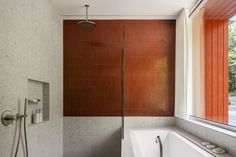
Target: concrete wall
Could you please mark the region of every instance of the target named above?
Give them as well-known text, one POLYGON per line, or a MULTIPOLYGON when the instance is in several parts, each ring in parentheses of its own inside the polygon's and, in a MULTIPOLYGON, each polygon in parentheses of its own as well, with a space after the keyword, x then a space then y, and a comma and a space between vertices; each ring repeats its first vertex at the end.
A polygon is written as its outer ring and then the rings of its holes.
MULTIPOLYGON (((36 157, 63 157, 63 101, 63 77, 62 73, 63 67, 63 37, 62 20, 56 13, 48 0, 1 0, 0 3, 0 82, 0 115, 6 109, 14 111, 12 113, 23 112, 24 98, 28 96, 28 79, 31 79, 49 82, 50 86, 50 121, 37 125, 27 127, 28 131, 29 156, 36 157)), ((15 130, 15 125, 6 127, 0 124, 0 157, 10 157, 15 130)), ((22 157, 22 150, 20 149, 19 157, 22 157)))
POLYGON ((121 117, 64 117, 64 157, 117 157, 121 157, 121 117))

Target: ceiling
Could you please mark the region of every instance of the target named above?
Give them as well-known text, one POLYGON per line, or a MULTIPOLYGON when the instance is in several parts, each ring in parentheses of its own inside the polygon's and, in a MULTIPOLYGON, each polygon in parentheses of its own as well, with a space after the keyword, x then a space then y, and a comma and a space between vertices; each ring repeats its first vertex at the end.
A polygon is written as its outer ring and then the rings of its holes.
MULTIPOLYGON (((210 19, 228 19, 236 14, 236 1, 234 0, 208 0, 204 8, 205 16, 205 18, 210 19)), ((235 20, 235 17, 234 18, 235 20)))
POLYGON ((92 19, 133 19, 131 18, 138 19, 174 19, 180 12, 184 8, 190 8, 198 0, 51 0, 52 4, 58 9, 59 14, 63 16, 63 18, 70 19, 83 19, 85 14, 85 9, 84 4, 90 4, 89 11, 89 18, 92 19))

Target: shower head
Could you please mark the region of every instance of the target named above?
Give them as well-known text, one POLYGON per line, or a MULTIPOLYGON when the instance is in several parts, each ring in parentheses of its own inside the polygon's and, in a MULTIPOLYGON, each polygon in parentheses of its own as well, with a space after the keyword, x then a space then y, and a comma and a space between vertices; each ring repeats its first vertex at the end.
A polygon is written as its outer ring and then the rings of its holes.
POLYGON ((87 29, 91 29, 96 28, 96 23, 91 21, 82 21, 78 22, 78 23, 81 29, 82 28, 87 29))
POLYGON ((92 21, 89 21, 88 18, 88 9, 89 5, 85 5, 86 9, 86 20, 84 21, 79 21, 78 23, 80 27, 80 28, 91 29, 96 28, 96 23, 92 21))

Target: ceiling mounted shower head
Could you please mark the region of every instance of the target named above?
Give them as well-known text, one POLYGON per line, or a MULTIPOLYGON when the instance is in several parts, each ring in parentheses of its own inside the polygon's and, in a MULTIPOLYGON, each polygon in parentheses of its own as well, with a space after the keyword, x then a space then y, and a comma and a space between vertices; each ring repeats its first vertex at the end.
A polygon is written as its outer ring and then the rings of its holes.
POLYGON ((88 18, 88 9, 89 5, 85 5, 86 9, 86 21, 79 21, 78 23, 81 29, 82 28, 89 29, 96 28, 96 23, 92 21, 89 21, 88 18))

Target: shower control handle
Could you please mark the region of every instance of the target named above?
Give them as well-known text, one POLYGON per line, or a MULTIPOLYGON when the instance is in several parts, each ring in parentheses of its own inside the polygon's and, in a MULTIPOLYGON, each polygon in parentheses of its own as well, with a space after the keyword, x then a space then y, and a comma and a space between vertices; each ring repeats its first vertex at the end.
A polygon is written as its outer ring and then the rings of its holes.
POLYGON ((12 121, 17 120, 17 116, 15 115, 7 115, 4 117, 2 118, 8 121, 12 121))
POLYGON ((13 121, 17 121, 15 120, 25 118, 28 116, 26 115, 18 114, 18 113, 14 115, 10 113, 12 112, 8 110, 6 111, 4 111, 1 116, 1 123, 5 126, 10 126, 8 125, 13 124, 13 121))
POLYGON ((9 126, 7 125, 13 124, 13 121, 17 120, 17 116, 16 115, 12 115, 10 111, 4 111, 1 116, 1 123, 5 126, 9 126))

